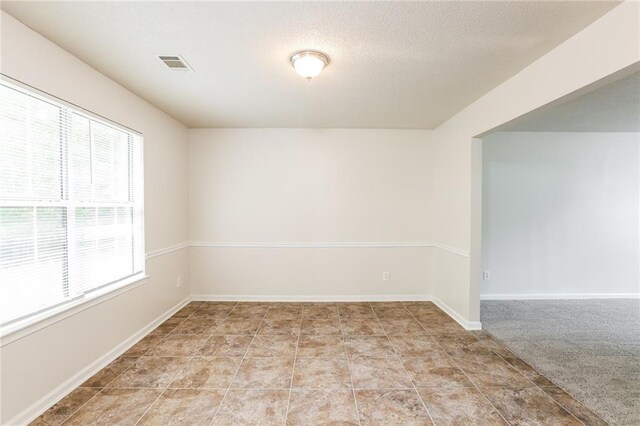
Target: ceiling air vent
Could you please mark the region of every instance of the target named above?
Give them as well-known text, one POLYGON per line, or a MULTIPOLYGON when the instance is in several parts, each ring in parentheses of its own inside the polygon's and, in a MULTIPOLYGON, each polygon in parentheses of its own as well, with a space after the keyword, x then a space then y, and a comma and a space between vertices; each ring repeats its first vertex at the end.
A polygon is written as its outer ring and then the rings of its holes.
POLYGON ((158 55, 158 57, 170 70, 175 71, 189 72, 193 72, 193 70, 187 63, 180 55, 158 55))

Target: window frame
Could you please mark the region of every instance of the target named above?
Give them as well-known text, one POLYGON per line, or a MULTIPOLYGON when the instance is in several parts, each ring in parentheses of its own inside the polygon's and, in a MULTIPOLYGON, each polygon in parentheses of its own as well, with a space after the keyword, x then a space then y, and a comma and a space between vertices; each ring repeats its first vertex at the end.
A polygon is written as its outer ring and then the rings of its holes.
MULTIPOLYGON (((60 171, 61 175, 60 188, 60 199, 49 199, 30 196, 3 199, 0 203, 3 207, 57 207, 64 208, 67 216, 75 214, 75 209, 86 203, 86 207, 120 207, 126 204, 132 208, 132 215, 137 209, 140 213, 139 222, 140 233, 139 254, 135 248, 132 252, 132 263, 139 256, 140 270, 119 279, 85 290, 82 294, 9 321, 0 326, 0 347, 75 314, 135 288, 145 283, 149 277, 146 273, 144 171, 144 137, 142 133, 67 101, 0 73, 1 83, 61 109, 60 124, 60 171), (97 202, 73 200, 70 198, 69 165, 70 159, 68 145, 70 134, 64 129, 74 113, 88 119, 90 124, 94 122, 110 127, 127 134, 129 150, 133 150, 135 142, 139 144, 139 161, 132 161, 129 155, 129 168, 130 178, 135 180, 128 185, 129 197, 128 202, 97 202), (137 201, 134 196, 140 197, 137 201)), ((75 223, 67 218, 64 231, 68 242, 73 234, 75 223)), ((72 263, 73 251, 66 247, 66 263, 72 263)), ((68 281, 62 285, 68 287, 71 282, 68 281)))

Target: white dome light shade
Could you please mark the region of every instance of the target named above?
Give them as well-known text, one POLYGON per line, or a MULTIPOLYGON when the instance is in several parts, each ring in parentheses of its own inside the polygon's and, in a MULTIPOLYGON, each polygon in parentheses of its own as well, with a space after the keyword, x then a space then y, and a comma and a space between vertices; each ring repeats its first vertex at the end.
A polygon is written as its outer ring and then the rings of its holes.
POLYGON ((292 65, 298 74, 308 80, 310 80, 320 74, 320 72, 329 64, 329 58, 325 55, 316 51, 300 51, 291 56, 290 60, 292 65))

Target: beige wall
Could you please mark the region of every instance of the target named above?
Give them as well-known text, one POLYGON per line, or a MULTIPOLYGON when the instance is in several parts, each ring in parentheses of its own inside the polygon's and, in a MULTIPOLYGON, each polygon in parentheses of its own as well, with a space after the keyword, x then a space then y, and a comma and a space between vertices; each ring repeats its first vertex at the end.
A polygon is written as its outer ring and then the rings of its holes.
MULTIPOLYGON (((143 133, 145 148, 145 216, 147 253, 156 251, 188 241, 187 214, 187 131, 184 126, 12 18, 1 12, 1 73, 143 133)), ((40 400, 76 377, 79 373, 117 347, 190 294, 188 250, 183 249, 152 258, 147 261, 148 281, 142 285, 10 343, 3 342, 0 351, 1 424, 6 424, 40 400), (176 275, 182 275, 183 286, 176 288, 176 275)))
POLYGON ((398 295, 430 295, 426 277, 427 249, 423 247, 380 247, 381 243, 427 242, 429 238, 431 159, 431 132, 417 130, 198 129, 189 131, 189 151, 190 235, 193 242, 203 243, 266 244, 263 248, 231 247, 192 247, 193 292, 197 295, 219 296, 240 295, 291 297, 398 295), (268 247, 274 244, 292 245, 302 243, 312 247, 268 247), (381 281, 384 270, 390 273, 390 281, 381 281), (357 247, 325 247, 348 243, 357 247))

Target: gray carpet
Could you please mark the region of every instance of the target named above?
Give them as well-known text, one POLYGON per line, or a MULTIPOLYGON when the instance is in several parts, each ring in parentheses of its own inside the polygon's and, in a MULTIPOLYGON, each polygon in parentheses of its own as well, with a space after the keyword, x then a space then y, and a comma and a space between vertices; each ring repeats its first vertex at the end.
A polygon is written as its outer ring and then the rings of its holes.
POLYGON ((481 301, 481 319, 484 329, 544 375, 566 390, 612 425, 640 425, 640 299, 593 299, 587 300, 511 301, 481 301))

